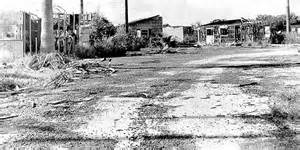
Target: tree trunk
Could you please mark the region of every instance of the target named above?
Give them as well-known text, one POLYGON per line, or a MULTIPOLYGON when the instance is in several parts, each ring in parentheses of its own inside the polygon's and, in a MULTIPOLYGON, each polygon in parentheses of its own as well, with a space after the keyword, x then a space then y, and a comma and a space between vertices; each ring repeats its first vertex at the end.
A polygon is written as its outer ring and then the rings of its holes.
POLYGON ((42 53, 50 53, 55 51, 54 30, 53 32, 53 11, 52 0, 42 0, 42 21, 41 38, 41 49, 42 53))

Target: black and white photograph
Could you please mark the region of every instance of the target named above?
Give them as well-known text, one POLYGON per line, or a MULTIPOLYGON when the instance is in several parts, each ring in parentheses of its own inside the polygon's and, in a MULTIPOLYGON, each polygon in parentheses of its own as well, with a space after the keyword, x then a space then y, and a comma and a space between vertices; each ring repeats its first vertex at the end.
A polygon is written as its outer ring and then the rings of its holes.
POLYGON ((0 150, 300 150, 300 0, 295 0, 0 0, 0 150))

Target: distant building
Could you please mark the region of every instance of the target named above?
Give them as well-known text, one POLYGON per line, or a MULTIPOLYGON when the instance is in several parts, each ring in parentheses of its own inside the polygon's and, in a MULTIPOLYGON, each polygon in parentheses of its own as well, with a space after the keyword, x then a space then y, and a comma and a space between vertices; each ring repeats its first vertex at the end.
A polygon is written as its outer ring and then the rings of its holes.
POLYGON ((137 20, 130 22, 129 23, 129 29, 133 32, 135 32, 137 36, 141 37, 145 37, 149 38, 150 37, 154 37, 162 35, 163 31, 163 18, 159 15, 155 15, 157 16, 154 16, 137 20))
POLYGON ((300 34, 300 22, 296 22, 296 23, 291 24, 291 31, 294 33, 300 34))
POLYGON ((3 12, 1 13, 0 14, 0 54, 3 51, 9 52, 11 56, 15 58, 20 57, 22 57, 28 54, 34 54, 39 52, 40 50, 41 32, 41 19, 39 18, 35 15, 30 13, 22 12, 3 12))
POLYGON ((244 19, 235 19, 233 20, 214 20, 213 22, 200 26, 202 27, 198 30, 203 34, 204 39, 202 40, 205 40, 206 44, 223 43, 229 43, 238 42, 242 40, 241 31, 242 25, 244 22, 248 22, 248 20, 244 19))
POLYGON ((189 26, 176 26, 164 25, 163 30, 163 34, 167 36, 171 36, 175 38, 178 42, 184 42, 185 39, 189 37, 194 36, 194 31, 193 27, 189 26))

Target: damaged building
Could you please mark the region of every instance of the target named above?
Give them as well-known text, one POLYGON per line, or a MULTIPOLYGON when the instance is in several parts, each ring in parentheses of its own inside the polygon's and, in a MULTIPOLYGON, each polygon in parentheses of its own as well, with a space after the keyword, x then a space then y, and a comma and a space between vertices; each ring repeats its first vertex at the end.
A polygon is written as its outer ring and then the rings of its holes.
POLYGON ((210 23, 206 24, 201 26, 200 31, 202 32, 203 36, 201 37, 205 38, 201 40, 203 40, 207 43, 206 44, 225 43, 230 43, 237 42, 241 41, 241 31, 242 25, 244 22, 248 22, 248 20, 242 19, 236 19, 232 20, 215 20, 210 23))
POLYGON ((178 42, 183 42, 190 39, 187 38, 195 36, 194 35, 194 30, 192 26, 176 26, 164 25, 163 30, 163 34, 166 36, 171 36, 175 38, 178 42))
POLYGON ((41 19, 35 15, 30 13, 24 12, 2 12, 0 15, 0 43, 1 51, 5 51, 9 53, 11 56, 15 58, 37 53, 40 51, 41 31, 41 19))

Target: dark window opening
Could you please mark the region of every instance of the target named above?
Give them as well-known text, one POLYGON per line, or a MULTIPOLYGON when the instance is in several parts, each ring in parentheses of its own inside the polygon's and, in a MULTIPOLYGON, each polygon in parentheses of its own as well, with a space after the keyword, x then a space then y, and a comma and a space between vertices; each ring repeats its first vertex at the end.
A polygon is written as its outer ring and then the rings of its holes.
POLYGON ((207 29, 207 35, 211 36, 212 34, 213 36, 213 30, 211 29, 207 29))
POLYGON ((228 29, 224 28, 221 28, 220 30, 220 34, 223 35, 228 35, 228 29))
POLYGON ((141 35, 144 36, 148 36, 148 30, 141 30, 141 35))

